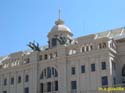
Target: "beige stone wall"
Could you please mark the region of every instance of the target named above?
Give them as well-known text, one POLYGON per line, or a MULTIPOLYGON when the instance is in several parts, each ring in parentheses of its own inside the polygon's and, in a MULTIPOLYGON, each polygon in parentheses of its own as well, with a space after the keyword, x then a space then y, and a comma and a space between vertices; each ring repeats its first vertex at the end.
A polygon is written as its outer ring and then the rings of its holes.
POLYGON ((108 76, 108 82, 109 86, 113 86, 113 77, 117 77, 116 78, 118 84, 122 82, 121 71, 122 67, 125 63, 125 42, 123 39, 122 43, 115 41, 111 39, 106 37, 100 38, 95 39, 96 35, 87 35, 89 36, 81 37, 77 38, 78 42, 77 44, 66 46, 60 46, 50 49, 39 52, 31 52, 27 53, 21 52, 14 53, 9 55, 7 59, 3 61, 3 68, 0 68, 0 93, 1 93, 5 90, 9 91, 9 93, 24 93, 24 89, 25 87, 29 87, 29 93, 40 93, 40 83, 42 82, 53 81, 53 77, 52 79, 47 79, 46 81, 40 80, 40 75, 43 70, 48 67, 54 67, 58 72, 58 77, 54 79, 58 80, 59 84, 59 93, 67 93, 71 92, 71 81, 76 80, 77 82, 77 89, 78 93, 81 91, 96 90, 100 87, 102 87, 101 82, 101 77, 104 76, 108 76), (91 65, 93 62, 96 66, 96 70, 95 72, 91 72, 91 65), (106 62, 106 70, 102 70, 101 67, 101 62, 105 62, 104 61, 106 62), (76 74, 74 75, 71 74, 71 70, 72 66, 76 68, 76 74), (116 49, 111 47, 111 42, 116 42, 117 44, 117 48, 116 49), (17 82, 18 75, 22 77, 22 81, 19 85, 17 82), (81 65, 85 65, 85 73, 81 73, 81 65), (14 85, 10 85, 10 78, 14 76, 14 85), (27 74, 29 75, 29 82, 27 83, 24 81, 27 74), (7 79, 7 86, 3 86, 3 82, 6 77, 7 79), (113 70, 112 62, 116 63, 116 70, 113 70), (40 55, 42 55, 42 60, 39 60, 40 55), (45 59, 45 55, 47 55, 47 59, 45 59), (84 52, 82 49, 84 46, 84 52), (26 61, 29 60, 29 62, 26 61))

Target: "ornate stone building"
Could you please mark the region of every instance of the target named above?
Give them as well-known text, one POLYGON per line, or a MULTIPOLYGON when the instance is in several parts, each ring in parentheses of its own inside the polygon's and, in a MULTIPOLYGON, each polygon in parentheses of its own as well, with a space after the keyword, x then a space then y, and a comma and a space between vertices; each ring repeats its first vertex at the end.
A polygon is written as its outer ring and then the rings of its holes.
MULTIPOLYGON (((44 47, 40 47, 40 51, 35 50, 23 51, 12 53, 9 55, 2 57, 0 57, 0 93, 93 93, 97 93, 98 88, 101 87, 105 87, 109 86, 112 87, 116 85, 122 86, 125 82, 125 30, 124 28, 120 28, 108 31, 90 35, 79 37, 74 39, 71 31, 68 27, 64 25, 64 21, 59 18, 55 23, 55 25, 48 34, 48 46, 44 47)), ((33 46, 33 43, 29 43, 32 44, 33 46)))

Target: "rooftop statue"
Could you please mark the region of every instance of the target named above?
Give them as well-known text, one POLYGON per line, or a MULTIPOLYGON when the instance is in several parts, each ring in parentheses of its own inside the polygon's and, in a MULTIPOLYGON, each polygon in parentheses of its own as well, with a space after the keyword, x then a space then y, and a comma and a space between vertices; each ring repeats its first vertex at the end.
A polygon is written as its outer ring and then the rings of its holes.
POLYGON ((26 45, 29 47, 34 51, 41 51, 38 43, 34 41, 32 42, 28 42, 30 43, 26 45))
POLYGON ((59 35, 55 35, 55 37, 57 41, 57 43, 58 41, 60 45, 64 45, 75 44, 77 43, 74 39, 70 37, 66 37, 62 35, 58 36, 59 35))
POLYGON ((64 35, 59 36, 55 35, 55 37, 57 41, 57 43, 58 41, 60 45, 67 45, 68 44, 67 40, 69 39, 63 36, 64 35))

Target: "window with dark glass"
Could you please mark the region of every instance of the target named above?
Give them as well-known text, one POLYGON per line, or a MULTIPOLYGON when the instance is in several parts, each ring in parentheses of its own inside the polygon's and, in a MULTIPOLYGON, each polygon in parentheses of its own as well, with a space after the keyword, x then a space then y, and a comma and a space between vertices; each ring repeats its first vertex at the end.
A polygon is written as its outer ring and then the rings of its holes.
POLYGON ((125 77, 125 63, 122 68, 122 76, 125 77))
POLYGON ((47 78, 51 78, 51 68, 49 66, 47 69, 47 78))
POLYGON ((29 58, 25 58, 27 59, 24 59, 24 62, 25 64, 30 63, 30 59, 29 58))
POLYGON ((24 93, 29 93, 29 88, 27 87, 28 88, 24 88, 24 93))
POLYGON ((5 78, 4 81, 4 86, 8 85, 7 84, 7 78, 5 78))
POLYGON ((57 44, 56 40, 58 39, 54 38, 52 40, 52 45, 53 47, 57 45, 57 44))
POLYGON ((114 86, 116 83, 116 78, 114 76, 113 81, 114 86))
POLYGON ((56 69, 55 69, 54 73, 55 71, 55 75, 53 76, 57 77, 58 75, 58 73, 56 69))
POLYGON ((85 73, 85 65, 82 65, 81 68, 81 73, 85 73))
POLYGON ((82 52, 86 51, 85 50, 84 46, 83 48, 82 46, 82 52))
POLYGON ((106 48, 106 43, 103 43, 103 48, 106 48))
POLYGON ((25 78, 25 82, 28 82, 29 80, 29 75, 26 75, 25 78))
POLYGON ((56 69, 52 67, 51 72, 52 70, 52 75, 55 77, 59 76, 58 75, 57 70, 56 69))
POLYGON ((58 75, 58 73, 56 69, 52 67, 53 68, 50 67, 45 68, 43 71, 42 71, 40 75, 40 79, 46 78, 57 77, 58 75))
POLYGON ((58 91, 58 81, 55 81, 55 91, 58 91))
POLYGON ((108 85, 108 77, 106 76, 104 76, 101 78, 102 86, 108 85))
POLYGON ((40 93, 43 93, 44 85, 42 82, 40 85, 40 93))
POLYGON ((48 55, 46 53, 44 56, 45 61, 46 60, 48 59, 48 55))
POLYGON ((28 58, 26 60, 28 64, 30 61, 30 59, 28 58))
POLYGON ((19 76, 18 79, 18 83, 21 83, 21 76, 19 76))
POLYGON ((91 64, 91 70, 93 73, 96 69, 95 68, 95 64, 91 64))
POLYGON ((75 81, 71 81, 71 90, 76 90, 77 88, 77 82, 75 81))
POLYGON ((42 59, 42 55, 39 55, 39 61, 43 60, 42 59))
POLYGON ((45 78, 46 80, 43 82, 40 83, 40 93, 44 93, 44 92, 58 91, 58 80, 56 80, 56 78, 53 78, 58 76, 58 73, 57 70, 54 67, 47 67, 47 68, 43 69, 43 71, 41 72, 40 79, 42 79, 45 78), (51 77, 52 79, 50 79, 51 77), (45 82, 46 81, 46 82, 45 82))
POLYGON ((72 75, 75 75, 76 71, 75 73, 75 67, 72 67, 71 69, 72 75))
POLYGON ((54 77, 55 71, 55 70, 52 66, 52 74, 54 77))
POLYGON ((102 70, 105 70, 106 68, 106 62, 102 62, 101 64, 102 70))
POLYGON ((89 46, 86 46, 86 51, 89 51, 89 46))
POLYGON ((10 82, 12 86, 14 83, 14 78, 12 77, 10 82))
POLYGON ((48 76, 47 75, 47 71, 48 70, 44 69, 44 77, 48 76))
POLYGON ((3 91, 3 93, 7 93, 7 91, 3 91))
POLYGON ((48 82, 47 85, 47 92, 51 92, 51 82, 48 82))
POLYGON ((43 71, 40 76, 40 79, 43 79, 43 71))
POLYGON ((90 44, 90 49, 93 50, 93 46, 91 45, 90 44))
POLYGON ((122 83, 125 83, 125 80, 122 80, 122 83))

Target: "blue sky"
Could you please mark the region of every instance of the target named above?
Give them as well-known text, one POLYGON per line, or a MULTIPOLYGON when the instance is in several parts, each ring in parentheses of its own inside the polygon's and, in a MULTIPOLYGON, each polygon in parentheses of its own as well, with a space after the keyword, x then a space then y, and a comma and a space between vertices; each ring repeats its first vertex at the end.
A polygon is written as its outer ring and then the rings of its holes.
POLYGON ((35 40, 40 43, 41 46, 47 44, 47 35, 53 26, 55 21, 58 17, 58 10, 61 9, 61 17, 65 22, 65 23, 72 31, 74 35, 74 37, 77 37, 89 34, 100 32, 107 30, 110 30, 115 28, 124 27, 125 25, 125 0, 0 0, 0 56, 6 55, 17 51, 25 50, 30 49, 25 45, 30 41, 31 41, 35 40))

